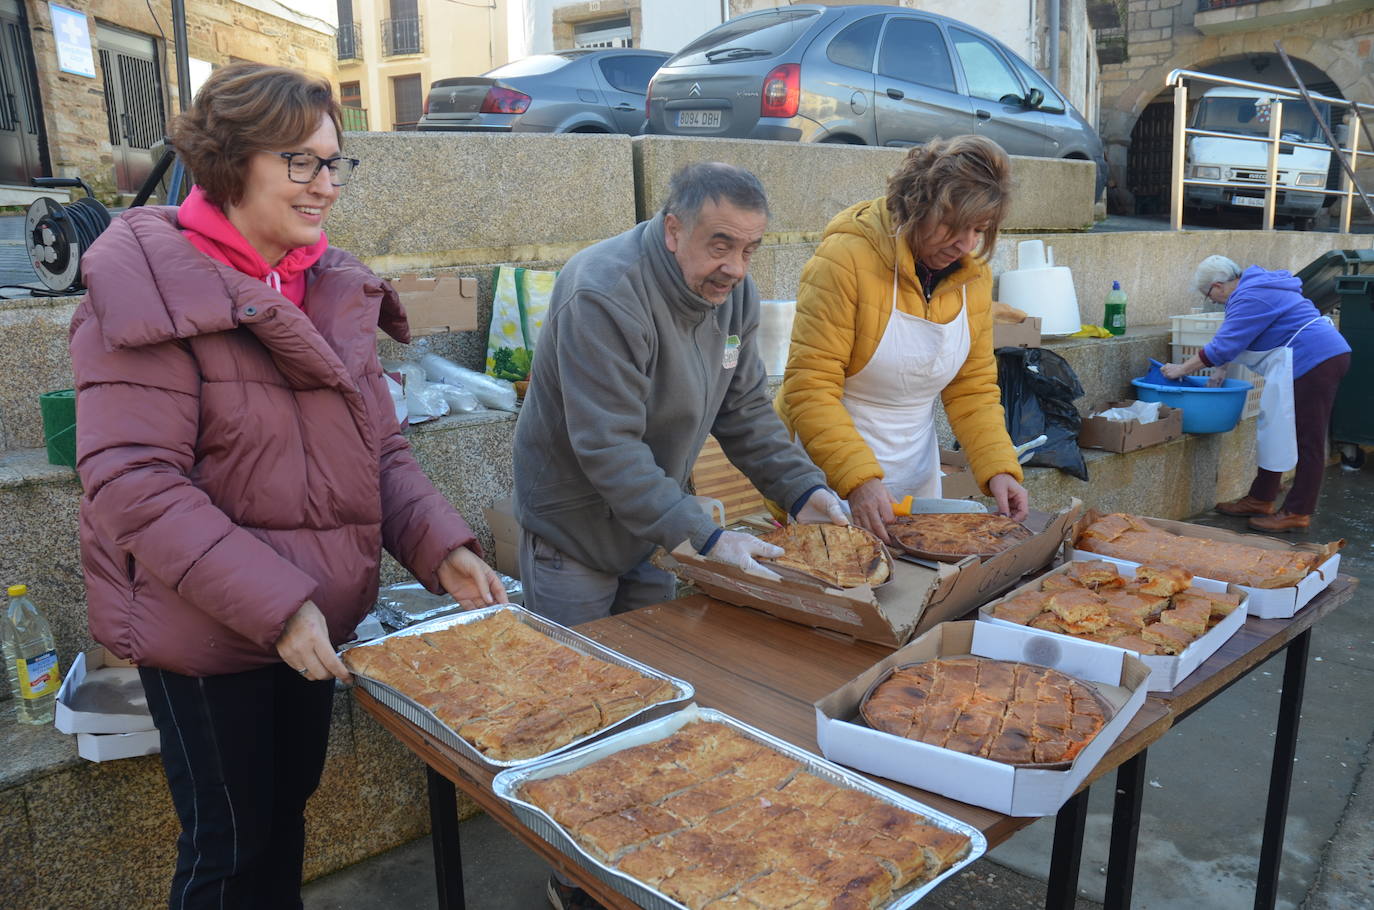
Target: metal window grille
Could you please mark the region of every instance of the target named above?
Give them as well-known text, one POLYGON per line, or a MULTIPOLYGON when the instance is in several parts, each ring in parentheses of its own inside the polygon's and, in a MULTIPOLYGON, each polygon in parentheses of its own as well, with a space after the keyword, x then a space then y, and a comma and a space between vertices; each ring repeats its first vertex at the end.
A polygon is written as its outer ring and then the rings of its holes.
POLYGON ((419 16, 403 18, 394 18, 381 20, 383 55, 388 56, 404 54, 417 54, 422 52, 422 35, 421 20, 419 16))
POLYGON ((337 60, 361 60, 363 56, 362 52, 363 48, 359 26, 355 23, 340 24, 336 36, 336 46, 337 60))

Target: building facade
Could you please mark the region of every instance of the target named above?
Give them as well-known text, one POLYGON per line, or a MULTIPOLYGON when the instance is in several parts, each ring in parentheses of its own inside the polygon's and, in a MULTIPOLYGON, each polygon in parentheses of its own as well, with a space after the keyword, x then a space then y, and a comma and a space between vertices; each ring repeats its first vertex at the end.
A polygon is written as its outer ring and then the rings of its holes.
MULTIPOLYGON (((27 202, 29 181, 36 176, 81 177, 107 202, 135 194, 154 164, 154 147, 164 139, 168 117, 179 109, 171 0, 66 0, 61 4, 27 0, 0 0, 0 28, 6 32, 0 50, 0 87, 14 100, 0 115, 0 186, 0 200, 11 204, 27 202)), ((186 10, 191 89, 198 86, 214 67, 239 60, 288 65, 334 78, 334 29, 332 5, 320 8, 321 0, 187 0, 186 10)))
MULTIPOLYGON (((1129 0, 1124 60, 1102 67, 1101 130, 1113 176, 1108 202, 1114 212, 1167 212, 1174 95, 1165 82, 1171 70, 1186 69, 1286 87, 1295 86, 1274 45, 1280 41, 1303 82, 1312 91, 1366 104, 1374 103, 1374 5, 1368 0, 1187 0, 1129 0)), ((1374 168, 1366 168, 1360 178, 1367 191, 1374 188, 1374 168)))
POLYGON ((340 96, 345 108, 345 129, 384 131, 413 129, 421 115, 429 84, 438 79, 460 76, 476 76, 508 60, 506 0, 457 3, 450 0, 337 0, 338 33, 336 42, 340 96))

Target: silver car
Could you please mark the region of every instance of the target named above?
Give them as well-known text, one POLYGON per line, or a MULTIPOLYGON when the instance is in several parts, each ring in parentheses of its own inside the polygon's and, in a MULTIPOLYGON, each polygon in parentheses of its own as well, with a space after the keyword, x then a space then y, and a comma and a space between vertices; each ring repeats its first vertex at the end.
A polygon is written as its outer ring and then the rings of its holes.
POLYGON ((493 69, 482 76, 441 79, 432 83, 417 129, 423 131, 453 130, 489 132, 615 133, 638 134, 643 126, 646 89, 651 76, 670 55, 663 52, 638 49, 612 49, 608 50, 566 50, 523 58, 493 69))
POLYGON ((1011 154, 1092 160, 1098 164, 1098 193, 1105 187, 1106 165, 1103 146, 1095 130, 1035 69, 992 37, 954 19, 930 13, 888 6, 793 5, 749 13, 730 20, 702 35, 665 63, 650 82, 645 133, 899 146, 918 144, 938 136, 978 133, 993 139, 1011 154))

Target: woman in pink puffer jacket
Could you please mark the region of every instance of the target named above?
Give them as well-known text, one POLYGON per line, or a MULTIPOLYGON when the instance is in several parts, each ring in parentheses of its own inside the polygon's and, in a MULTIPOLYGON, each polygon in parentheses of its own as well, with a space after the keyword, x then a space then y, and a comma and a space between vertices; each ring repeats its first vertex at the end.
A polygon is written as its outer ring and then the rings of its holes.
POLYGON ((92 636, 138 665, 161 738, 164 764, 182 827, 170 906, 298 907, 304 837, 303 808, 323 769, 334 680, 350 678, 335 652, 375 601, 383 546, 430 589, 477 605, 504 599, 499 580, 483 560, 469 526, 432 486, 401 437, 374 345, 377 326, 407 342, 406 319, 394 292, 353 257, 329 246, 320 226, 357 162, 341 156, 338 108, 327 82, 288 69, 242 64, 217 69, 173 128, 173 143, 198 182, 182 208, 139 208, 118 217, 82 261, 89 292, 73 318, 70 346, 77 383, 82 552, 92 636))

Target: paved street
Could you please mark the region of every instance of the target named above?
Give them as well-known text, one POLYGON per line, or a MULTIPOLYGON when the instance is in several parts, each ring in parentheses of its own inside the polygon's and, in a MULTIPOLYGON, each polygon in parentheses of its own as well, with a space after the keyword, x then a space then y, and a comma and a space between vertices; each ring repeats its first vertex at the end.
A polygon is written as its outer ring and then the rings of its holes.
MULTIPOLYGON (((1364 773, 1374 753, 1374 604, 1367 591, 1374 582, 1374 468, 1356 472, 1329 468, 1318 512, 1309 540, 1347 539, 1341 570, 1362 579, 1356 598, 1315 627, 1289 816, 1279 907, 1308 910, 1374 908, 1374 780, 1364 773)), ((1148 751, 1149 791, 1140 828, 1134 907, 1138 910, 1251 907, 1283 662, 1278 656, 1181 723, 1148 751)), ((1052 822, 1041 820, 935 891, 921 906, 942 910, 1028 910, 1043 906, 1052 822)), ((430 843, 425 838, 306 886, 305 910, 436 907, 430 843)), ((484 815, 460 825, 469 910, 530 910, 547 905, 542 892, 547 870, 519 842, 484 815)), ((1082 870, 1079 909, 1100 907, 1112 792, 1109 776, 1092 788, 1082 870)), ((1239 528, 1240 521, 1210 513, 1196 519, 1202 523, 1239 528)))

